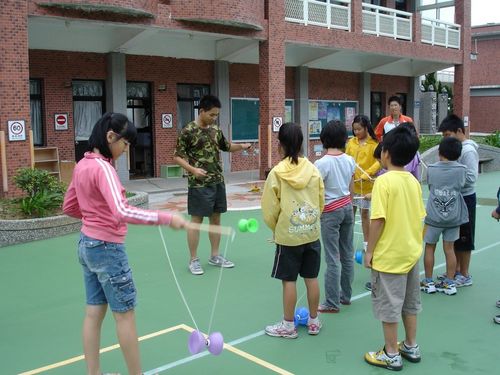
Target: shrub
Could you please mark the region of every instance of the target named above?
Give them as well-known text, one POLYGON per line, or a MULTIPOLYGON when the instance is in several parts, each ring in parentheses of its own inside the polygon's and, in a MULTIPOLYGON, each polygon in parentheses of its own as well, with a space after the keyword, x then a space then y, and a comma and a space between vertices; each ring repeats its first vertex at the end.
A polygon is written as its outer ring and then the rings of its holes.
POLYGON ((500 148, 500 131, 495 131, 495 132, 485 137, 484 142, 486 144, 491 146, 500 148))
POLYGON ((19 188, 24 191, 27 195, 19 200, 21 211, 26 215, 38 217, 42 217, 50 215, 56 210, 61 207, 63 201, 66 188, 64 184, 58 181, 58 179, 45 170, 26 168, 21 168, 14 177, 14 181, 19 188))
POLYGON ((422 153, 431 148, 439 144, 443 136, 439 135, 427 135, 425 136, 421 136, 420 139, 420 143, 419 152, 422 153))

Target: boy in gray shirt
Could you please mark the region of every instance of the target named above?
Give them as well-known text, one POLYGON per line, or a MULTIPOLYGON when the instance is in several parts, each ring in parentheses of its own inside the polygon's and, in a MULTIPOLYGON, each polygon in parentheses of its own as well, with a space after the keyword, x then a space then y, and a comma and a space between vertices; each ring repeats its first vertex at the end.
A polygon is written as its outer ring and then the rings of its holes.
POLYGON ((455 241, 454 247, 457 264, 454 281, 457 287, 471 286, 473 283, 472 277, 469 273, 469 269, 471 257, 471 253, 475 248, 474 240, 475 234, 476 200, 475 186, 478 175, 479 158, 478 149, 478 145, 472 140, 467 138, 464 123, 461 118, 453 114, 446 117, 441 123, 439 129, 442 133, 444 137, 452 137, 458 139, 462 144, 462 153, 457 161, 461 164, 465 165, 467 170, 466 183, 461 192, 467 206, 468 212, 468 222, 461 225, 459 239, 455 241))
POLYGON ((427 179, 430 193, 426 208, 427 214, 425 221, 426 227, 424 240, 425 244, 424 266, 425 270, 425 277, 420 284, 420 289, 427 293, 443 292, 447 295, 453 295, 457 292, 454 280, 456 265, 456 259, 454 249, 454 243, 459 237, 459 229, 461 224, 468 222, 468 211, 461 192, 466 183, 466 176, 467 170, 465 166, 456 162, 462 151, 462 144, 458 139, 451 137, 442 138, 439 147, 439 157, 440 161, 429 166, 427 173, 427 179), (434 263, 434 252, 441 233, 443 237, 443 245, 446 261, 446 277, 435 284, 432 278, 434 263))

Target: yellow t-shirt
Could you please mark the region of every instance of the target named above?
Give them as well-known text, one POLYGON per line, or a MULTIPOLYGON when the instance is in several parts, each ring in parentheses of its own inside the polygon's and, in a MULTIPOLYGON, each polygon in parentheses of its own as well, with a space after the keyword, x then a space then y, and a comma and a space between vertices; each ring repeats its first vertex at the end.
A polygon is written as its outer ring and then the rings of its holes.
POLYGON ((368 177, 374 177, 381 168, 380 164, 373 156, 374 151, 378 144, 379 143, 370 137, 369 136, 363 144, 360 143, 357 137, 352 137, 348 142, 346 148, 346 153, 354 158, 356 163, 359 167, 355 167, 354 184, 354 193, 364 195, 372 192, 373 183, 368 177))
POLYGON ((372 268, 381 272, 400 274, 408 273, 420 258, 423 248, 423 220, 426 214, 423 203, 421 186, 411 173, 404 171, 389 171, 376 179, 372 193, 371 212, 371 219, 385 219, 385 224, 383 230, 374 250, 372 262, 372 268))

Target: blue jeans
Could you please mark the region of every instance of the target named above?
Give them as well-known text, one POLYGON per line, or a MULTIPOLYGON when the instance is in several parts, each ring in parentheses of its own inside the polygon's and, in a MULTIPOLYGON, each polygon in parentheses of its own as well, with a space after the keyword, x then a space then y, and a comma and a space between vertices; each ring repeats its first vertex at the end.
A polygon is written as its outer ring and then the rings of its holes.
POLYGON ((325 274, 325 305, 339 309, 340 299, 350 301, 352 294, 352 284, 354 276, 353 251, 353 239, 354 221, 353 206, 349 204, 337 210, 321 214, 321 229, 322 239, 327 267, 325 274))
POLYGON ((79 261, 83 269, 84 281, 86 293, 86 303, 89 305, 97 305, 108 304, 113 312, 125 312, 133 309, 136 305, 136 289, 133 280, 124 244, 112 243, 91 238, 81 233, 79 244, 78 253, 79 261))

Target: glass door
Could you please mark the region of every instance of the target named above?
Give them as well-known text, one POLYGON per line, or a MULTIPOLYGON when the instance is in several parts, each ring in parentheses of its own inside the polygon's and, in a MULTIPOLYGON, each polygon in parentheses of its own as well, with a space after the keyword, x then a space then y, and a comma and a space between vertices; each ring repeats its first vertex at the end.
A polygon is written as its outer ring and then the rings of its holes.
POLYGON ((144 82, 127 82, 127 115, 130 121, 134 123, 137 129, 137 139, 135 143, 129 147, 130 174, 130 178, 133 179, 153 177, 154 175, 152 117, 152 107, 150 83, 144 82))

